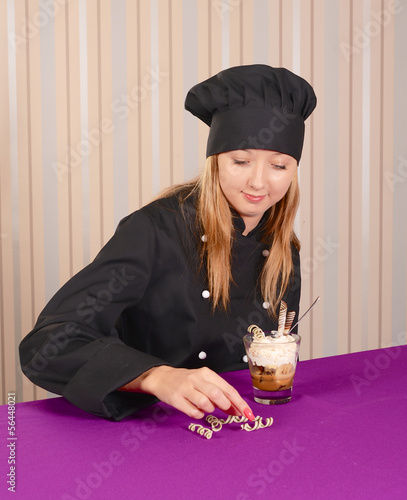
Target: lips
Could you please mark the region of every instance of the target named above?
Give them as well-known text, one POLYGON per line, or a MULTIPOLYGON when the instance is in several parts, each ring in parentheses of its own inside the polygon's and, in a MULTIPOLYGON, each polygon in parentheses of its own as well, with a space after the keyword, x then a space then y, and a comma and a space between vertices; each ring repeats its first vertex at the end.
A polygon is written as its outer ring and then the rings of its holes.
POLYGON ((265 197, 265 195, 261 196, 254 196, 244 192, 243 193, 247 200, 253 203, 257 203, 262 201, 265 197))

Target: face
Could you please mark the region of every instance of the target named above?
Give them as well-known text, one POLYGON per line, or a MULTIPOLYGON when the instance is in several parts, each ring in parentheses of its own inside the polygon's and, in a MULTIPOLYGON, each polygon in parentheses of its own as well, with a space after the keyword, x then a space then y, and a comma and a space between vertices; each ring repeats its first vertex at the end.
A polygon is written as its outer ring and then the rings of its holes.
POLYGON ((245 234, 252 230, 258 223, 265 212, 283 198, 289 187, 292 179, 297 169, 297 161, 293 157, 273 151, 254 149, 238 150, 218 154, 219 179, 221 188, 230 205, 235 209, 245 222, 246 227, 245 234))

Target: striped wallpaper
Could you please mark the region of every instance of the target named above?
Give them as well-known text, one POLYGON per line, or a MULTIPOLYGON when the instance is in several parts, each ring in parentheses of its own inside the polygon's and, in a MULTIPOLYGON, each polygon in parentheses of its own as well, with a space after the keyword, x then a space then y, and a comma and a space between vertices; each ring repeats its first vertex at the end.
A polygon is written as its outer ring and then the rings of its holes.
POLYGON ((406 342, 407 264, 407 100, 404 87, 407 80, 407 0, 0 0, 0 127, 0 255, 1 395, 4 403, 7 392, 16 391, 19 402, 47 396, 27 380, 18 368, 17 347, 48 299, 71 276, 91 260, 113 232, 120 218, 146 203, 163 188, 194 177, 204 164, 207 128, 183 109, 184 96, 192 85, 231 65, 257 63, 284 66, 310 80, 318 96, 318 106, 308 123, 305 148, 300 167, 301 206, 295 226, 302 243, 303 292, 301 305, 303 312, 318 294, 323 298, 301 325, 303 359, 376 348, 406 342))

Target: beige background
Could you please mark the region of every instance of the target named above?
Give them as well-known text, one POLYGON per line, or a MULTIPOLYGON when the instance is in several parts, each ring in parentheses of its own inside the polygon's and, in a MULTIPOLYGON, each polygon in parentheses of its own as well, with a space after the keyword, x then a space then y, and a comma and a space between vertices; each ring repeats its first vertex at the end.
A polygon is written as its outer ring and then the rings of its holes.
POLYGON ((284 66, 310 80, 318 96, 318 106, 308 124, 305 148, 300 167, 301 205, 296 228, 302 243, 303 289, 301 305, 303 312, 318 294, 322 299, 312 315, 301 323, 303 359, 377 348, 406 342, 407 264, 407 101, 404 87, 407 77, 405 49, 407 45, 407 0, 359 0, 0 0, 0 155, 1 165, 0 236, 1 396, 16 390, 19 402, 47 396, 23 377, 18 365, 17 346, 24 335, 29 332, 45 303, 69 277, 89 262, 113 233, 119 219, 147 202, 165 186, 193 178, 204 164, 207 127, 183 110, 184 95, 192 85, 231 65, 257 63, 284 66))

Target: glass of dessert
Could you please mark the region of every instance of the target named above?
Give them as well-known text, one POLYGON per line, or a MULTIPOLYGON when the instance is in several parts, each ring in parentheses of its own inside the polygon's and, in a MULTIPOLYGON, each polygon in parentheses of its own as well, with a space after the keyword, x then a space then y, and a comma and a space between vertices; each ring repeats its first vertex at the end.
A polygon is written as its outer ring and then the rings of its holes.
POLYGON ((300 348, 301 337, 297 334, 279 335, 277 331, 266 332, 261 336, 250 334, 245 335, 243 339, 248 359, 249 367, 252 380, 255 401, 264 404, 279 404, 291 401, 293 381, 300 348))

